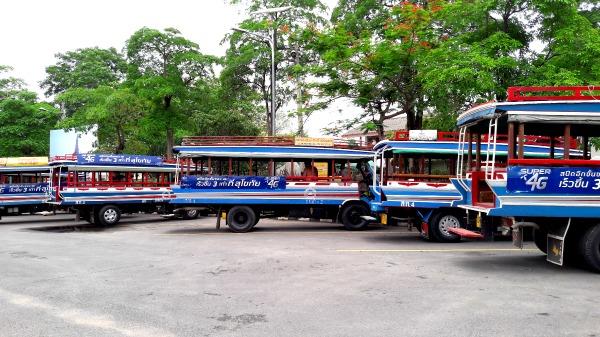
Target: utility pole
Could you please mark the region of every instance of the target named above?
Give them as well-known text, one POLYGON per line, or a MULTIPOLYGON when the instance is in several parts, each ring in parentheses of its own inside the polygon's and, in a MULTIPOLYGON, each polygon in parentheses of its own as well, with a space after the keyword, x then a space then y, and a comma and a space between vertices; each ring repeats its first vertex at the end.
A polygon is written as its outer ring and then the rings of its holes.
POLYGON ((252 15, 265 14, 270 15, 273 21, 273 25, 270 39, 268 39, 264 36, 241 28, 233 28, 233 30, 243 32, 250 35, 255 40, 268 44, 271 48, 271 72, 270 76, 271 84, 271 105, 267 112, 267 132, 268 136, 274 136, 276 133, 276 108, 277 104, 276 97, 276 73, 277 69, 276 60, 278 19, 279 14, 290 10, 294 7, 291 6, 285 6, 287 7, 268 8, 249 13, 252 15))

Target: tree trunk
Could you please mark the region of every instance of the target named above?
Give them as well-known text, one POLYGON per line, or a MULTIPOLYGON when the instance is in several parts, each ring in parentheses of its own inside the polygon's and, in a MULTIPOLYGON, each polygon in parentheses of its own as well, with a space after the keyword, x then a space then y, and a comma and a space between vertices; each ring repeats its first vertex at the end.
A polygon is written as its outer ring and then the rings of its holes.
MULTIPOLYGON (((165 155, 167 159, 172 159, 172 152, 174 145, 174 130, 172 126, 171 127, 171 122, 169 119, 167 123, 168 125, 166 129, 166 153, 165 155)), ((164 100, 165 112, 167 114, 171 104, 172 96, 165 96, 164 100)))
POLYGON ((172 152, 174 145, 174 131, 172 127, 168 127, 166 131, 166 138, 167 136, 166 145, 166 158, 168 159, 172 159, 172 152))
POLYGON ((124 133, 120 125, 118 125, 116 129, 117 137, 117 145, 115 149, 115 153, 118 154, 119 154, 123 153, 125 146, 125 138, 124 133))

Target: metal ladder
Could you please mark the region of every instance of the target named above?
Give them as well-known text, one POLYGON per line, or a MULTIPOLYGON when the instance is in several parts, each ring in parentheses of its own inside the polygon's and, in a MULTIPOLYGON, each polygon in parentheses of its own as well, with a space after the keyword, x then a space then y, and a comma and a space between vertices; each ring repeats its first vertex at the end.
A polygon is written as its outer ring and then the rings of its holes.
POLYGON ((486 151, 486 156, 485 171, 486 179, 494 179, 495 167, 496 150, 497 142, 497 128, 498 118, 494 118, 489 121, 487 144, 486 151), (490 152, 491 154, 491 160, 490 162, 490 152))
POLYGON ((470 189, 463 180, 466 179, 466 169, 464 163, 464 154, 466 150, 466 134, 467 128, 463 127, 459 129, 458 152, 458 157, 456 165, 456 171, 457 181, 465 191, 470 191, 470 189))

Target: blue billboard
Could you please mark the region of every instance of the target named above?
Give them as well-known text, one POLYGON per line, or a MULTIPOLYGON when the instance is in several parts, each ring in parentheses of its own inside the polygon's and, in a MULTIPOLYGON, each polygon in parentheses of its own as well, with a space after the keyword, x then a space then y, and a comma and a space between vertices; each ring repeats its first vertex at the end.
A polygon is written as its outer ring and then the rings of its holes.
POLYGON ((507 183, 507 191, 515 193, 557 194, 600 194, 600 168, 568 167, 523 167, 517 166, 508 168, 507 183))
POLYGON ((285 189, 286 185, 285 177, 279 176, 264 177, 260 176, 184 176, 181 180, 181 188, 200 189, 223 189, 246 190, 281 190, 285 189))
POLYGON ((102 154, 101 154, 77 154, 77 163, 84 165, 112 165, 135 166, 161 166, 163 163, 162 158, 157 156, 131 155, 102 154))
POLYGON ((0 194, 24 194, 43 193, 47 192, 48 188, 48 183, 33 183, 31 184, 6 184, 0 185, 0 194))

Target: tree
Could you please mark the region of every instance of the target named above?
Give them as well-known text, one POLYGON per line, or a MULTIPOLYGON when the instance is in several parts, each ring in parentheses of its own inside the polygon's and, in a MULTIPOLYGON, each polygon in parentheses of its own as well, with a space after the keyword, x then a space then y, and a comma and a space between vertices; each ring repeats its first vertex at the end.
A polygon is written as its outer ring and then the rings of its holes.
POLYGON ((40 83, 41 87, 46 89, 45 96, 57 95, 71 88, 83 88, 92 89, 101 86, 115 86, 123 80, 126 72, 126 63, 122 55, 113 48, 105 49, 96 47, 92 48, 84 48, 56 54, 57 63, 46 68, 47 77, 40 83))
POLYGON ((313 71, 315 75, 326 80, 320 87, 323 94, 332 97, 347 97, 352 99, 355 104, 363 108, 364 112, 359 116, 343 123, 347 128, 361 122, 366 127, 374 125, 380 138, 384 138, 383 121, 405 114, 407 121, 407 127, 412 129, 421 127, 423 113, 426 106, 426 99, 420 79, 420 70, 419 63, 435 46, 436 38, 433 34, 433 17, 438 8, 437 1, 422 2, 418 1, 413 2, 405 1, 392 6, 380 1, 341 0, 333 11, 331 27, 315 34, 311 47, 316 49, 321 55, 322 64, 313 71))
MULTIPOLYGON (((271 107, 271 85, 270 75, 271 59, 270 55, 271 49, 266 41, 270 41, 272 31, 276 29, 277 42, 276 63, 277 74, 276 113, 282 109, 292 99, 296 101, 296 108, 291 111, 290 116, 296 118, 298 124, 297 134, 304 135, 304 124, 315 109, 310 103, 313 94, 306 84, 309 66, 318 60, 318 56, 313 50, 304 48, 306 29, 315 29, 324 25, 325 20, 322 15, 327 7, 319 0, 299 0, 293 2, 294 9, 279 15, 275 21, 271 15, 251 15, 241 23, 240 27, 265 37, 264 41, 257 41, 255 36, 241 32, 235 32, 225 38, 230 43, 226 54, 223 73, 230 78, 229 82, 237 82, 257 92, 260 104, 264 107, 265 115, 269 114, 271 107)), ((242 3, 246 4, 248 13, 263 9, 286 6, 289 2, 282 0, 231 0, 233 4, 242 3)))
POLYGON ((139 142, 136 142, 137 126, 149 107, 149 103, 137 96, 128 88, 113 88, 106 86, 101 86, 93 89, 79 88, 69 89, 57 97, 56 101, 62 105, 79 106, 71 115, 60 122, 59 127, 81 129, 87 131, 95 125, 98 126, 99 149, 116 153, 123 153, 126 149, 130 152, 146 152, 149 148, 139 146, 139 142), (138 146, 127 146, 128 142, 132 142, 138 146))
POLYGON ((526 55, 530 52, 529 45, 533 38, 526 23, 518 19, 519 15, 523 15, 530 9, 529 1, 488 0, 475 2, 467 1, 459 1, 443 4, 436 14, 436 21, 440 23, 435 33, 439 38, 439 46, 426 56, 421 65, 422 81, 427 96, 434 111, 444 116, 453 116, 456 112, 477 102, 495 100, 502 100, 506 98, 506 88, 521 82, 528 68, 526 55))
MULTIPOLYGON (((0 80, 0 156, 32 156, 36 155, 45 156, 49 153, 49 132, 55 125, 60 115, 59 111, 50 104, 43 102, 39 102, 35 93, 23 89, 23 81, 16 78, 2 76, 0 80)), ((0 74, 12 69, 5 66, 0 66, 0 74)))
POLYGON ((175 141, 176 131, 184 130, 188 124, 190 116, 189 112, 182 109, 182 103, 189 99, 190 92, 192 88, 213 77, 212 65, 216 63, 216 58, 204 55, 200 52, 197 44, 181 36, 179 31, 173 28, 167 28, 163 32, 145 27, 135 32, 128 40, 126 46, 126 53, 129 66, 127 83, 134 91, 138 95, 151 102, 152 106, 146 118, 145 128, 151 131, 164 130, 166 137, 165 155, 170 159, 175 141))
POLYGON ((531 75, 528 79, 527 84, 559 85, 587 85, 600 84, 600 65, 597 61, 600 57, 600 44, 599 5, 588 1, 560 1, 539 0, 534 3, 539 13, 540 28, 538 38, 545 43, 545 48, 533 59, 531 75))

